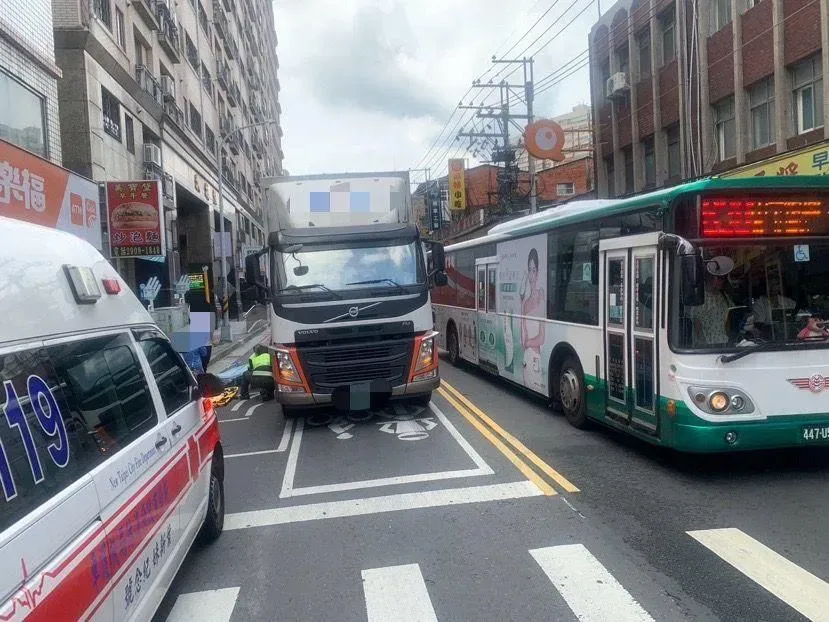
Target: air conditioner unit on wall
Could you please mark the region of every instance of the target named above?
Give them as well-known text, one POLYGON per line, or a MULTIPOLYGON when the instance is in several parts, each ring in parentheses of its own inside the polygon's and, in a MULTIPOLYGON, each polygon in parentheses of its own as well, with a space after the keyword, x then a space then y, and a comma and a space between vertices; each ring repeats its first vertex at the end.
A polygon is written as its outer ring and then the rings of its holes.
POLYGON ((162 167, 161 151, 159 146, 152 143, 144 143, 144 164, 151 164, 160 168, 162 167))
POLYGON ((627 72, 617 72, 609 77, 606 82, 606 94, 609 99, 619 95, 621 93, 628 91, 630 87, 627 72))

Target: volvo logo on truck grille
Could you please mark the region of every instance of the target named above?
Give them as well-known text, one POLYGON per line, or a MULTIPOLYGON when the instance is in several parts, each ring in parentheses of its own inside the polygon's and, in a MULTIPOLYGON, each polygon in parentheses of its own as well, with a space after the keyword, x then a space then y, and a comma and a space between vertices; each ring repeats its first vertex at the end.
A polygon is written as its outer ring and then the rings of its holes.
POLYGON ((343 313, 324 321, 324 323, 328 323, 349 318, 354 319, 358 317, 361 312, 377 306, 381 304, 381 302, 376 302, 374 303, 368 304, 361 307, 355 305, 349 308, 346 313, 343 313))

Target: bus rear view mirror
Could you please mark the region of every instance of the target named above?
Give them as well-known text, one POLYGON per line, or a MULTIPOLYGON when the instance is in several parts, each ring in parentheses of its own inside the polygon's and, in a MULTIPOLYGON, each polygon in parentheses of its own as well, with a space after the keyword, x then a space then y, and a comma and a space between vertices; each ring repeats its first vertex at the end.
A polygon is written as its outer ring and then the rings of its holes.
POLYGON ((448 278, 445 272, 438 272, 434 274, 434 285, 438 287, 442 287, 448 285, 448 278))
POLYGON ((697 253, 686 255, 680 255, 679 260, 681 275, 681 281, 682 301, 685 306, 701 306, 704 302, 704 266, 701 255, 697 253))

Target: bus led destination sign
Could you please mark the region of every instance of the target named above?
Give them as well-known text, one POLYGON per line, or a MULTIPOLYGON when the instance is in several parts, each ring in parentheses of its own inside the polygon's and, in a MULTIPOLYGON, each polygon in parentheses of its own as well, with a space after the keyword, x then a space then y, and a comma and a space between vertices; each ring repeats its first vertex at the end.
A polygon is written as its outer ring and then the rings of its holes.
POLYGON ((825 201, 811 197, 753 198, 744 199, 733 197, 704 197, 701 202, 701 237, 713 238, 771 237, 784 236, 813 236, 829 234, 829 207, 825 201))

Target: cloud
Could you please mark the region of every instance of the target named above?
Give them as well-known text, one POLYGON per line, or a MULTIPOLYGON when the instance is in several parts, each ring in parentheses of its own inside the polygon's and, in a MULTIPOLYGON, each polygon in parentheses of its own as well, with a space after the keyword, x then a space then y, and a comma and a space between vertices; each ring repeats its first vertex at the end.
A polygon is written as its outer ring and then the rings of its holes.
POLYGON ((351 31, 341 28, 336 22, 320 35, 316 51, 308 58, 305 79, 320 102, 336 107, 351 106, 367 111, 380 113, 395 118, 441 117, 448 111, 427 83, 415 73, 417 66, 413 53, 416 45, 405 8, 399 1, 388 11, 379 6, 363 6, 354 14, 351 31))
MULTIPOLYGON (((548 3, 531 0, 277 0, 274 5, 279 46, 283 139, 286 168, 293 174, 401 169, 417 166, 473 80, 489 67, 490 56, 505 54, 548 8, 548 3)), ((594 11, 580 16, 535 57, 535 80, 546 77, 587 47, 587 33, 596 16, 594 11)), ((534 112, 538 118, 568 112, 575 104, 590 101, 586 68, 538 95, 534 112)), ((550 27, 540 41, 550 38, 581 10, 582 5, 568 9, 558 7, 549 13, 526 39, 509 52, 517 57, 540 33, 550 27)), ((454 141, 454 134, 440 144, 420 166, 432 166, 432 176, 445 174, 447 158, 456 152, 461 143, 454 141)), ((499 92, 480 89, 463 100, 496 104, 499 92)), ((476 161, 460 147, 458 154, 473 165, 476 161)), ((511 78, 521 81, 518 72, 511 78)), ((461 124, 471 130, 471 122, 461 124)))

